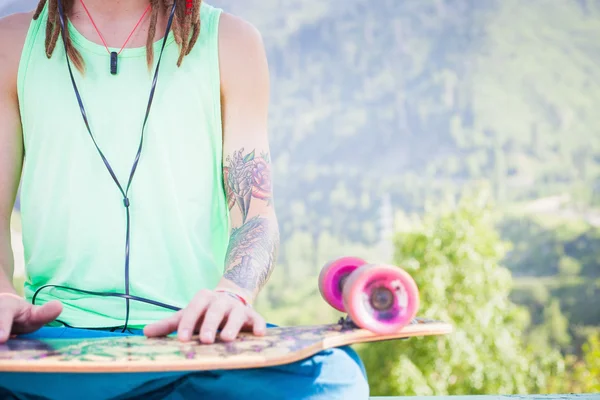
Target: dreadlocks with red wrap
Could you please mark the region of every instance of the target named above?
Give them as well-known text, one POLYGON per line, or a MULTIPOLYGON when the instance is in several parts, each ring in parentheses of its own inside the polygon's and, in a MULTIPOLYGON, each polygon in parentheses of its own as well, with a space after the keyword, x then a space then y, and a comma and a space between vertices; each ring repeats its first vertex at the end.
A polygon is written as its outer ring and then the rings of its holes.
MULTIPOLYGON (((197 40, 200 32, 200 16, 201 0, 187 0, 177 2, 172 29, 176 41, 180 48, 180 54, 176 65, 180 66, 185 56, 189 54, 197 40)), ((45 42, 47 58, 51 57, 54 50, 61 30, 58 0, 40 0, 33 18, 38 19, 46 3, 48 3, 48 22, 46 26, 46 37, 45 42)), ((152 10, 150 24, 146 44, 148 67, 152 65, 154 57, 153 45, 159 13, 161 9, 171 9, 174 0, 150 0, 152 10)), ((73 46, 67 29, 66 34, 67 52, 71 60, 80 72, 84 70, 84 62, 78 50, 73 46)), ((61 0, 67 16, 72 9, 75 0, 61 0)))

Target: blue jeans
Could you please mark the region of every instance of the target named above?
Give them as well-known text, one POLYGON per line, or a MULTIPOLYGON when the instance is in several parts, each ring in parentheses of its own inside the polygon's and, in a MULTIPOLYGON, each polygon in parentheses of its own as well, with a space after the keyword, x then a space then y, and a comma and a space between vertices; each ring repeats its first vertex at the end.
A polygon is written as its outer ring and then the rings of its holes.
MULTIPOLYGON (((239 399, 258 400, 287 400, 304 399, 317 400, 326 399, 361 400, 368 399, 369 391, 364 367, 357 354, 347 346, 323 351, 314 356, 298 362, 281 366, 255 369, 195 372, 117 373, 83 373, 79 374, 59 373, 0 373, 0 399, 87 399, 91 400, 118 399, 173 400, 202 399, 235 400, 239 399)), ((128 335, 142 335, 141 331, 126 333, 68 328, 55 328, 45 327, 34 333, 20 337, 33 339, 54 338, 75 338, 114 337, 128 335)))

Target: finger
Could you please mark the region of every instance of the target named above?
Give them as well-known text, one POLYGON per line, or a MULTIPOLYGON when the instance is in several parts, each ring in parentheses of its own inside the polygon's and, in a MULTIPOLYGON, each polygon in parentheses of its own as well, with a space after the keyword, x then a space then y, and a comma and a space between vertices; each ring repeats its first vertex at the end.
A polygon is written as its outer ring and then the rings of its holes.
POLYGON ((177 330, 179 339, 183 341, 190 341, 199 318, 201 317, 211 301, 211 297, 207 295, 202 294, 196 296, 188 306, 183 311, 177 330))
POLYGON ((253 334, 257 336, 264 336, 266 333, 266 322, 264 318, 257 312, 255 310, 251 310, 250 314, 250 318, 252 325, 253 334))
POLYGON ((228 316, 227 321, 220 334, 221 339, 225 341, 231 341, 235 339, 243 326, 249 318, 248 309, 246 306, 239 305, 234 307, 231 311, 228 316))
POLYGON ((5 343, 10 336, 14 316, 13 309, 4 309, 0 311, 0 343, 5 343))
POLYGON ((55 320, 59 316, 62 311, 62 305, 59 301, 55 300, 47 303, 41 306, 32 306, 31 313, 28 319, 25 324, 27 329, 35 329, 39 328, 44 325, 55 320))
POLYGON ((177 328, 180 322, 183 312, 180 310, 171 316, 164 319, 148 325, 144 329, 144 335, 148 337, 157 337, 166 336, 177 330, 177 328))
POLYGON ((230 311, 232 307, 232 302, 228 300, 224 301, 223 300, 212 302, 205 314, 204 319, 200 328, 200 340, 202 343, 209 344, 214 342, 217 329, 221 324, 224 318, 230 311))

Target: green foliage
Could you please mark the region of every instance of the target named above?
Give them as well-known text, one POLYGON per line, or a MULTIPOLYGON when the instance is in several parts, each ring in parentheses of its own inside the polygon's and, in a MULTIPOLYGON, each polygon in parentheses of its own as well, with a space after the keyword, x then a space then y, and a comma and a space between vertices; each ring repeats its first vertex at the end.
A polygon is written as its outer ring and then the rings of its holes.
POLYGON ((577 380, 581 382, 585 382, 586 386, 583 391, 590 393, 595 392, 600 392, 600 334, 597 334, 590 337, 587 343, 583 346, 585 366, 579 368, 578 372, 583 375, 577 380))
POLYGON ((550 303, 543 311, 543 322, 534 327, 528 338, 532 347, 537 349, 539 354, 548 351, 548 346, 551 348, 565 348, 570 344, 571 340, 569 332, 569 320, 561 313, 560 302, 556 299, 552 299, 550 303))
POLYGON ((531 293, 533 297, 534 302, 538 305, 543 305, 547 303, 549 301, 550 297, 548 289, 544 286, 539 284, 535 285, 531 288, 531 293))
POLYGON ((572 356, 565 357, 565 374, 554 377, 549 383, 547 393, 595 393, 600 392, 600 334, 596 333, 589 336, 586 342, 582 347, 583 353, 583 359, 578 359, 572 356))
MULTIPOLYGON (((522 335, 528 324, 528 315, 526 310, 510 302, 511 276, 508 270, 499 264, 507 249, 494 227, 495 215, 485 195, 464 197, 455 208, 431 211, 424 216, 421 224, 397 236, 395 262, 411 272, 420 288, 422 301, 421 312, 422 316, 453 322, 456 332, 445 337, 416 339, 406 343, 390 342, 365 346, 361 352, 369 373, 373 395, 435 395, 458 394, 517 393, 542 390, 552 367, 558 369, 562 358, 556 351, 550 351, 542 357, 529 348, 522 335)), ((557 320, 559 325, 565 321, 557 320)))
POLYGON ((582 221, 546 216, 526 215, 522 211, 518 214, 505 216, 499 224, 499 228, 502 233, 502 237, 515 244, 512 251, 508 253, 505 262, 515 276, 550 276, 559 274, 566 278, 580 275, 595 278, 600 276, 600 229, 582 221))
POLYGON ((569 317, 571 328, 571 334, 574 334, 576 326, 600 326, 600 309, 593 306, 597 301, 600 295, 600 279, 591 280, 578 277, 548 277, 544 278, 520 278, 515 281, 515 286, 511 294, 511 299, 517 303, 528 307, 534 324, 542 324, 544 320, 543 310, 555 299, 559 299, 562 312, 569 317))
POLYGON ((568 256, 564 256, 560 258, 558 265, 559 274, 562 276, 579 276, 581 269, 581 264, 575 259, 568 256))

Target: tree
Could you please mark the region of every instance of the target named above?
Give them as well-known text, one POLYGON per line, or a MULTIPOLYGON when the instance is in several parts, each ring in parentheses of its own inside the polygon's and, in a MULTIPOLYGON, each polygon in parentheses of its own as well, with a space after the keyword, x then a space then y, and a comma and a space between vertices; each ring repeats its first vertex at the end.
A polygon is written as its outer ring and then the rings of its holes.
POLYGON ((572 355, 568 355, 565 359, 565 373, 550 380, 547 393, 595 393, 600 392, 600 333, 597 332, 589 335, 586 343, 582 346, 583 358, 579 359, 572 355))
POLYGON ((508 270, 499 264, 507 249, 507 244, 502 242, 494 226, 495 214, 484 192, 476 195, 463 197, 456 206, 435 211, 430 209, 425 214, 420 224, 411 230, 397 235, 395 243, 396 247, 395 264, 407 269, 415 279, 421 291, 421 316, 451 322, 456 330, 448 336, 419 338, 404 342, 385 342, 362 347, 360 351, 367 368, 373 395, 437 395, 541 392, 546 382, 548 372, 560 370, 562 358, 556 351, 550 351, 542 356, 535 355, 526 345, 523 334, 529 323, 529 317, 526 310, 513 304, 509 299, 512 279, 508 270))
POLYGON ((575 258, 564 255, 559 261, 558 267, 560 276, 569 277, 578 276, 580 273, 582 268, 580 263, 575 258))
POLYGON ((579 382, 584 382, 585 384, 583 391, 590 393, 600 392, 600 333, 595 334, 590 336, 587 342, 583 347, 585 364, 577 371, 584 376, 579 377, 579 382))

